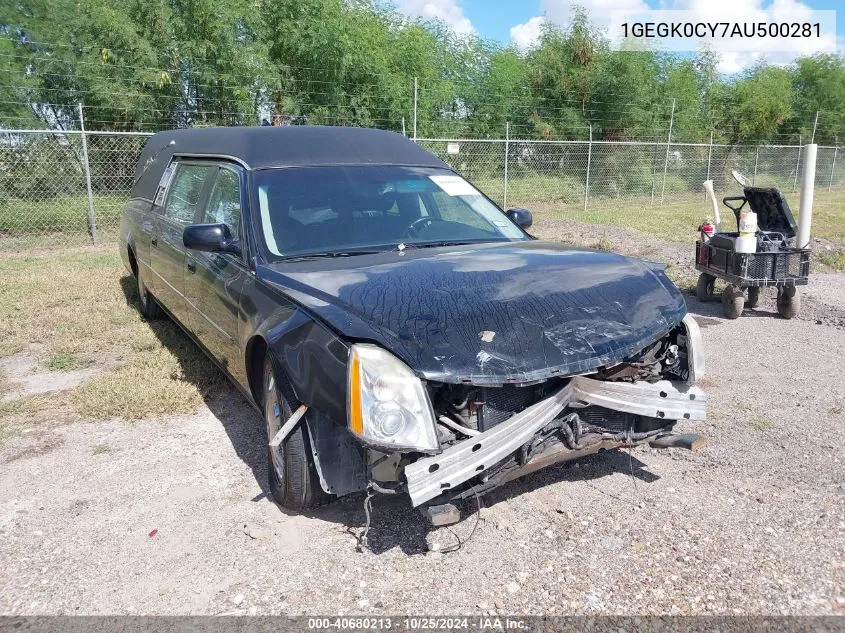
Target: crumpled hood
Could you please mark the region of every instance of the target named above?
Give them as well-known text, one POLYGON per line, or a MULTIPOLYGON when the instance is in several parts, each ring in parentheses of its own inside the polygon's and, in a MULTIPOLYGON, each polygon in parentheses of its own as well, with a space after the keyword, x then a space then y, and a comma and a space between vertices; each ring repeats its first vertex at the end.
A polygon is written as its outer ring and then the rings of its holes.
POLYGON ((376 342, 401 358, 420 376, 430 380, 488 385, 539 380, 553 376, 580 373, 622 361, 665 333, 681 321, 686 312, 684 298, 663 272, 662 266, 609 253, 581 250, 550 242, 528 241, 386 252, 381 254, 272 264, 258 267, 259 278, 275 286, 349 339, 376 342))

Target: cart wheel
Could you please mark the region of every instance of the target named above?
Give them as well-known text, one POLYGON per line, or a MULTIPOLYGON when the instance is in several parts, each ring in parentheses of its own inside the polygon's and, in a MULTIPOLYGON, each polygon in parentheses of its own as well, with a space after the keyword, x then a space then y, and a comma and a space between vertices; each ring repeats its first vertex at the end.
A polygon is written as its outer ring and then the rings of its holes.
POLYGON ((714 292, 716 277, 706 273, 701 273, 698 279, 696 290, 696 295, 699 301, 708 301, 714 299, 714 292))
POLYGON ((749 287, 747 290, 747 298, 745 302, 745 307, 750 308, 756 308, 759 303, 760 291, 760 287, 749 287))
POLYGON ((723 308, 726 318, 731 319, 737 319, 742 313, 745 303, 745 297, 744 292, 740 289, 730 284, 725 287, 722 293, 722 300, 723 308))
POLYGON ((800 296, 797 292, 797 288, 793 286, 778 289, 777 302, 777 310, 781 317, 785 319, 790 319, 794 317, 798 314, 800 307, 800 296))

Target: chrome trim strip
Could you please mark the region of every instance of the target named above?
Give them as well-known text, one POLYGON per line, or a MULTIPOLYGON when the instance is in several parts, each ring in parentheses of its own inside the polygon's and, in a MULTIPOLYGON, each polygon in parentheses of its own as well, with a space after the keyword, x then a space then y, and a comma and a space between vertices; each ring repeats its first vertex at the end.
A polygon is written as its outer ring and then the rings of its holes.
POLYGON ((417 506, 446 490, 457 486, 504 459, 532 438, 534 434, 549 423, 566 407, 571 398, 571 381, 551 397, 544 399, 489 430, 474 437, 454 445, 437 455, 421 459, 405 467, 405 474, 412 505, 417 506))

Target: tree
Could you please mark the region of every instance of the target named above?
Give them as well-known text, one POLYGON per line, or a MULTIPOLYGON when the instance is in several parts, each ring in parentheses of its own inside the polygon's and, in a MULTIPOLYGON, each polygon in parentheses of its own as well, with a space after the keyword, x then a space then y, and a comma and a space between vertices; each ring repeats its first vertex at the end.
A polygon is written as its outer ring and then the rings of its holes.
POLYGON ((819 143, 835 143, 845 130, 845 57, 837 55, 818 55, 801 58, 796 61, 792 75, 792 83, 794 99, 794 114, 786 127, 789 132, 807 137, 811 134, 816 112, 820 112, 815 140, 819 143))
POLYGON ((720 97, 719 112, 717 122, 717 129, 721 130, 727 143, 759 142, 771 139, 791 115, 793 98, 791 78, 788 71, 778 67, 759 64, 728 87, 720 97))
POLYGON ((584 138, 588 129, 587 119, 590 114, 590 105, 607 51, 607 42, 591 24, 586 13, 582 8, 575 6, 570 26, 563 31, 547 21, 543 25, 539 46, 528 54, 527 59, 531 87, 536 100, 536 108, 533 117, 535 133, 543 137, 584 138))
POLYGON ((195 125, 252 125, 267 117, 277 122, 357 125, 398 130, 412 125, 414 80, 418 80, 417 135, 501 137, 508 121, 514 138, 586 139, 592 125, 594 137, 608 140, 665 138, 673 99, 675 103, 674 138, 681 141, 706 141, 714 129, 718 141, 737 143, 810 135, 816 112, 820 112, 816 141, 830 144, 845 133, 845 58, 835 55, 805 56, 786 69, 761 63, 737 78, 718 75, 719 55, 706 47, 691 59, 643 48, 617 51, 577 5, 566 29, 545 21, 538 46, 526 53, 472 36, 458 36, 441 22, 412 20, 378 0, 18 0, 0 4, 0 122, 6 127, 44 126, 61 130, 76 125, 78 103, 84 103, 88 127, 109 130, 148 130, 195 125))

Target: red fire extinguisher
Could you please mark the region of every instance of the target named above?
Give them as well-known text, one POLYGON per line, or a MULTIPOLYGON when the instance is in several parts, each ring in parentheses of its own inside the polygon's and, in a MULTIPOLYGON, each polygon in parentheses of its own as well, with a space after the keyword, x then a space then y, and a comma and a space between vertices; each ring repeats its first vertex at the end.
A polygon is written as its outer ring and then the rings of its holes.
POLYGON ((700 247, 698 250, 698 256, 699 264, 705 266, 709 264, 709 250, 707 244, 716 231, 715 225, 708 219, 699 227, 700 235, 700 247))

